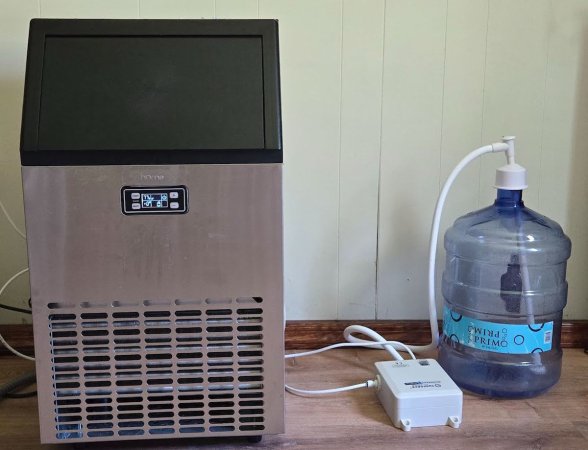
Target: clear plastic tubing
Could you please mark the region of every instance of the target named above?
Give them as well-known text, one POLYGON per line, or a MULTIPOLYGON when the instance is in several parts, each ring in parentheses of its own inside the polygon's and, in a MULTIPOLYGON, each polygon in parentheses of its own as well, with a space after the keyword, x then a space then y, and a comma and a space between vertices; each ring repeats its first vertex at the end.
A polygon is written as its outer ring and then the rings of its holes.
POLYGON ((566 264, 571 252, 571 242, 557 223, 525 207, 520 190, 499 190, 494 205, 458 218, 445 235, 446 263, 442 285, 444 304, 443 332, 439 349, 439 362, 458 385, 469 391, 494 397, 521 398, 539 395, 554 385, 560 378, 562 353, 560 344, 562 312, 567 300, 566 264))

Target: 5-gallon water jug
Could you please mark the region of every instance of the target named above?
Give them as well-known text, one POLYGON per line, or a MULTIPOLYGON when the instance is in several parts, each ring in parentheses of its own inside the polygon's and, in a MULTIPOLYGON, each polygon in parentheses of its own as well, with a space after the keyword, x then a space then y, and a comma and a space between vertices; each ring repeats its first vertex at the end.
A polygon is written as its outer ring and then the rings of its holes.
POLYGON ((518 398, 534 396, 544 392, 556 383, 560 377, 562 352, 560 345, 562 314, 567 298, 566 265, 571 249, 571 242, 557 223, 525 207, 522 198, 522 190, 499 190, 494 205, 459 218, 445 234, 446 263, 442 287, 444 299, 443 332, 440 344, 439 361, 456 383, 465 389, 489 396, 518 398))

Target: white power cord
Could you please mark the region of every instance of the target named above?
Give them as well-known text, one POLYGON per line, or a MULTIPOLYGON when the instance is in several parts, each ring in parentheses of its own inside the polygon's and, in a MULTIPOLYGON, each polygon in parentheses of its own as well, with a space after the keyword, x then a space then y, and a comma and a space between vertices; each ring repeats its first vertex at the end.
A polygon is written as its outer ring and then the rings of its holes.
POLYGON ((339 393, 363 388, 373 388, 377 387, 377 380, 366 380, 365 382, 353 385, 342 387, 330 389, 318 390, 305 390, 292 387, 288 385, 285 385, 285 390, 289 392, 296 395, 303 396, 312 396, 327 395, 339 393))
MULTIPOLYGON (((35 358, 21 353, 8 344, 0 333, 0 342, 11 352, 15 355, 30 361, 35 361, 35 358)), ((18 272, 9 279, 0 289, 0 296, 11 283, 17 278, 30 270, 26 268, 18 272)))
MULTIPOLYGON (((406 352, 410 354, 412 359, 416 359, 414 353, 406 346, 402 343, 398 341, 388 341, 384 340, 379 342, 362 341, 362 343, 349 342, 345 343, 338 343, 314 350, 306 351, 307 352, 294 353, 285 355, 285 359, 290 359, 300 357, 308 356, 316 354, 333 349, 337 348, 348 347, 370 347, 381 348, 385 345, 397 345, 404 346, 406 352)), ((395 360, 403 360, 403 358, 398 354, 399 358, 395 360)), ((356 328, 356 325, 352 326, 356 328)))
MULTIPOLYGON (((376 332, 366 327, 355 325, 347 327, 344 331, 344 335, 349 342, 333 344, 319 349, 285 355, 285 359, 288 359, 313 355, 336 348, 349 347, 371 347, 384 349, 390 352, 395 360, 403 360, 402 356, 393 348, 398 346, 409 354, 412 359, 417 359, 408 346, 398 341, 388 341, 376 332), (352 333, 360 333, 372 338, 373 342, 354 337, 352 333)), ((305 390, 285 385, 285 390, 293 394, 308 397, 313 396, 328 395, 357 389, 364 388, 373 388, 378 386, 374 380, 366 380, 366 382, 348 386, 330 389, 318 390, 305 390)))
POLYGON ((26 239, 26 236, 24 232, 20 230, 20 229, 15 223, 9 214, 7 210, 1 200, 0 201, 0 208, 4 214, 10 224, 17 233, 24 239, 26 239))
MULTIPOLYGON (((435 272, 438 237, 442 213, 449 191, 457 177, 466 166, 482 155, 495 152, 507 152, 507 158, 509 162, 514 162, 514 149, 513 145, 514 137, 505 137, 502 142, 486 145, 472 151, 459 162, 447 178, 439 195, 436 205, 431 228, 429 251, 428 278, 428 304, 431 334, 431 342, 426 345, 406 345, 397 341, 388 341, 374 330, 356 324, 346 328, 344 332, 344 338, 352 344, 366 347, 371 346, 387 350, 395 360, 403 360, 397 350, 406 351, 415 359, 414 353, 418 353, 435 350, 439 341, 439 333, 437 317, 435 283, 435 272), (371 338, 371 341, 354 337, 353 333, 359 333, 371 338)), ((370 387, 366 383, 340 388, 325 390, 307 391, 286 386, 286 390, 294 394, 308 396, 329 394, 366 387, 370 387)), ((351 345, 342 343, 330 346, 317 350, 302 353, 286 355, 286 359, 300 356, 306 356, 331 349, 351 345)))
MULTIPOLYGON (((2 201, 0 199, 0 208, 4 214, 6 218, 14 230, 24 239, 26 239, 25 233, 18 227, 9 214, 2 201)), ((27 355, 21 353, 8 344, 0 333, 0 342, 11 352, 17 356, 31 361, 35 361, 34 358, 27 355)), ((28 271, 30 269, 26 268, 13 275, 0 289, 0 297, 5 289, 17 278, 28 271)))
POLYGON ((344 337, 348 342, 365 346, 370 346, 375 345, 389 352, 392 357, 396 360, 403 360, 402 356, 398 353, 397 349, 408 352, 414 360, 415 357, 410 347, 398 341, 387 341, 385 338, 375 331, 367 327, 359 325, 350 325, 344 331, 344 337), (371 341, 358 338, 353 335, 355 333, 359 333, 371 338, 371 341))

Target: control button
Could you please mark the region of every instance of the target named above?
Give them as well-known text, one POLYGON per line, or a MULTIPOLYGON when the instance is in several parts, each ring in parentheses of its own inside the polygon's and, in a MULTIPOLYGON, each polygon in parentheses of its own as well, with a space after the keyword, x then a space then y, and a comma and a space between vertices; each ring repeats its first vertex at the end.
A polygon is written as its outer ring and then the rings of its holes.
POLYGON ((179 207, 179 203, 177 202, 171 202, 170 204, 170 208, 173 209, 178 209, 179 207))
POLYGON ((136 192, 132 192, 134 193, 131 193, 131 199, 136 200, 140 199, 140 193, 136 192))
POLYGON ((133 203, 132 205, 132 209, 135 210, 139 210, 140 208, 140 203, 133 203))
POLYGON ((170 198, 175 199, 177 199, 179 195, 178 196, 178 192, 172 192, 174 191, 170 192, 170 198))

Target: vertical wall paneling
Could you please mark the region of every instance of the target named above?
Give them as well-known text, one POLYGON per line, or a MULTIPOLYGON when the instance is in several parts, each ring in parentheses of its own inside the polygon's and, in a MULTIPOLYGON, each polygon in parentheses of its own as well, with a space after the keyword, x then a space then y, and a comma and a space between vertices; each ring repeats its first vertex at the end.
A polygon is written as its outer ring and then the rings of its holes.
MULTIPOLYGON (((22 109, 22 102, 29 24, 30 19, 39 15, 39 5, 38 0, 28 0, 16 2, 12 0, 0 0, 0 163, 15 163, 19 161, 20 124, 20 116, 22 109)), ((0 190, 0 196, 6 191, 7 187, 0 190)))
POLYGON ((588 88, 582 92, 582 52, 586 50, 588 43, 583 26, 588 15, 588 4, 584 1, 554 2, 550 25, 553 31, 549 42, 547 71, 545 89, 545 101, 542 125, 543 140, 541 158, 541 171, 539 175, 540 185, 538 189, 539 207, 550 217, 556 220, 565 228, 567 227, 569 204, 560 200, 568 197, 571 186, 561 174, 571 173, 574 141, 576 105, 580 99, 579 95, 588 92, 588 88), (574 5, 571 9, 568 5, 574 5))
MULTIPOLYGON (((449 0, 448 4, 444 83, 443 88, 443 119, 442 128, 439 191, 446 179, 457 163, 471 151, 481 145, 481 137, 486 44, 488 13, 488 0, 449 0)), ((442 305, 440 284, 441 276, 445 263, 445 253, 443 245, 444 232, 456 218, 476 209, 478 205, 478 187, 480 172, 480 161, 475 161, 463 171, 455 182, 446 202, 444 212, 442 217, 437 257, 437 282, 436 287, 438 307, 442 305)))
POLYGON ((389 0, 386 5, 385 29, 382 134, 378 264, 378 292, 377 319, 423 318, 427 316, 426 267, 429 229, 440 177, 440 144, 442 125, 442 107, 447 9, 447 3, 438 1, 412 2, 404 0, 389 0))
POLYGON ((384 0, 365 2, 361 0, 343 0, 341 131, 339 222, 339 298, 338 319, 371 319, 375 318, 376 290, 377 226, 380 144, 383 50, 384 0))
MULTIPOLYGON (((0 211, 0 261, 0 287, 16 273, 28 266, 26 242, 13 229, 0 211)), ((22 202, 22 187, 19 161, 9 163, 0 163, 0 198, 21 231, 25 231, 22 202)), ((28 274, 24 274, 13 281, 3 293, 0 302, 19 307, 28 309, 29 289, 28 274)), ((1 309, 0 316, 0 323, 15 323, 30 322, 30 316, 1 309)))
MULTIPOLYGON (((13 219, 22 231, 24 228, 24 220, 19 155, 20 125, 28 33, 30 19, 39 15, 39 0, 25 0, 16 2, 12 0, 0 0, 0 198, 13 219)), ((21 269, 27 267, 26 242, 12 228, 0 211, 0 285, 21 269)), ((24 275, 17 280, 3 293, 2 302, 21 307, 28 307, 28 276, 24 275)), ((20 314, 3 310, 0 316, 0 323, 18 323, 29 318, 20 314)))
POLYGON ((265 0, 260 2, 260 18, 278 18, 280 29, 280 53, 283 120, 284 159, 285 277, 286 311, 288 319, 325 319, 337 317, 338 267, 338 209, 339 187, 341 44, 341 1, 284 0, 274 1, 265 0))
POLYGON ((580 0, 553 2, 549 27, 551 31, 549 45, 544 114, 542 127, 543 141, 539 190, 539 211, 558 221, 572 240, 572 255, 568 268, 568 280, 569 284, 568 305, 564 310, 564 317, 570 319, 588 317, 588 279, 585 274, 588 263, 588 229, 586 225, 588 216, 588 178, 586 174, 588 167, 588 55, 588 3, 580 0))
MULTIPOLYGON (((529 187, 523 196, 528 206, 537 208, 540 177, 542 133, 546 75, 548 40, 551 33, 549 17, 551 13, 549 0, 491 0, 489 4, 488 38, 486 64, 483 142, 493 142, 506 134, 517 135, 517 160, 528 169, 529 179, 529 187)), ((482 159, 480 182, 480 207, 491 203, 495 196, 494 184, 495 168, 504 163, 506 159, 489 156, 482 159)))
MULTIPOLYGON (((588 319, 588 279, 584 273, 588 262, 588 176, 588 2, 577 0, 269 0, 0 0, 0 196, 18 225, 24 227, 19 155, 20 125, 29 19, 36 17, 91 18, 272 18, 279 19, 282 87, 284 148, 285 288, 288 319, 417 319, 426 318, 428 245, 430 223, 439 188, 458 160, 475 147, 498 139, 504 134, 518 135, 518 161, 529 169, 529 187, 524 196, 527 205, 559 221, 573 241, 572 257, 568 267, 569 293, 566 319, 588 319)), ((488 155, 462 172, 449 196, 442 223, 442 234, 456 217, 493 202, 494 169, 505 161, 501 155, 488 155)), ((26 265, 26 246, 0 214, 0 284, 26 265)), ((3 296, 4 302, 24 307, 29 296, 26 275, 15 282, 3 296)), ((0 315, 0 322, 20 322, 23 316, 5 312, 0 315)), ((444 267, 444 250, 439 243, 438 276, 444 267)))
POLYGON ((140 0, 140 18, 168 19, 192 19, 205 18, 209 19, 214 17, 214 0, 140 0))
POLYGON ((250 19, 258 17, 258 0, 215 0, 216 6, 216 13, 215 11, 216 18, 231 19, 250 19))
POLYGON ((139 6, 137 0, 102 0, 98 1, 94 0, 40 0, 42 17, 49 18, 138 18, 139 6))

